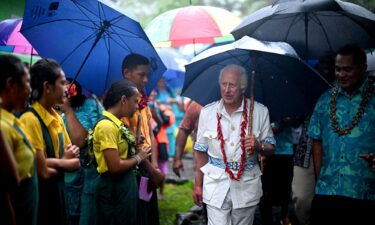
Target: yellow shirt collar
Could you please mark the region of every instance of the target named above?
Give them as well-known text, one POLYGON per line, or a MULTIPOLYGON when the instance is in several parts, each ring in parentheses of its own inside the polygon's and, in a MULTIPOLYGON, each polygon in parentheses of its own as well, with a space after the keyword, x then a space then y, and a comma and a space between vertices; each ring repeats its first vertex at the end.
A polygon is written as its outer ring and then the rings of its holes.
POLYGON ((1 120, 3 120, 11 124, 12 126, 15 123, 16 119, 16 117, 11 113, 4 109, 0 108, 1 118, 1 120))
POLYGON ((107 117, 113 121, 117 126, 119 126, 123 125, 122 121, 115 116, 111 113, 107 111, 103 111, 103 115, 107 117))
POLYGON ((61 116, 53 109, 52 108, 52 113, 51 113, 44 108, 39 102, 36 102, 32 104, 32 106, 42 119, 46 126, 48 127, 51 122, 55 120, 58 122, 58 118, 61 116))

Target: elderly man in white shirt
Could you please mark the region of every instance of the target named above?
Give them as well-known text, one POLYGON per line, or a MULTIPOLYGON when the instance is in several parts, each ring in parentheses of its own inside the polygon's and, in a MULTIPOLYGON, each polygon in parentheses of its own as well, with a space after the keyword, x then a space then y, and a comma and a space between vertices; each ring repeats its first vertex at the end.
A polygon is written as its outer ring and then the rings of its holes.
POLYGON ((270 125, 268 109, 258 102, 254 102, 252 131, 251 135, 247 134, 249 117, 250 100, 244 97, 247 84, 247 74, 243 67, 236 65, 228 65, 220 71, 219 82, 221 93, 221 100, 211 103, 203 108, 200 115, 197 138, 194 148, 195 152, 194 156, 196 165, 195 175, 194 198, 195 204, 199 205, 203 202, 207 204, 208 225, 249 225, 253 224, 255 209, 262 195, 261 178, 261 171, 258 164, 258 154, 271 154, 275 148, 275 141, 270 125))

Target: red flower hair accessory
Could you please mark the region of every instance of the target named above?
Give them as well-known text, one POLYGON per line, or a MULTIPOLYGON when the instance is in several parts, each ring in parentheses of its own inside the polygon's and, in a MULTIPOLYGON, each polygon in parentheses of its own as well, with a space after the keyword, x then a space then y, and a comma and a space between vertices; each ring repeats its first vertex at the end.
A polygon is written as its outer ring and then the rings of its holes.
POLYGON ((73 84, 66 84, 66 86, 67 98, 70 99, 72 97, 77 96, 76 84, 72 83, 73 84))

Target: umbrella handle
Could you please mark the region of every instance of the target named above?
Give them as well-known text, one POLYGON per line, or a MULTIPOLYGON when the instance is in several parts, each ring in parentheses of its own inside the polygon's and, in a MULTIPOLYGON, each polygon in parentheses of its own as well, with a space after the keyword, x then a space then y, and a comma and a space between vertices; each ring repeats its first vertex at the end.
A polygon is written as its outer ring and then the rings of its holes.
POLYGON ((251 79, 250 96, 250 109, 248 119, 249 117, 248 130, 248 134, 251 135, 252 135, 253 120, 254 102, 254 90, 255 74, 255 70, 252 71, 251 79))
MULTIPOLYGON (((253 120, 254 102, 254 94, 255 76, 255 70, 253 70, 252 73, 251 78, 250 95, 250 104, 249 119, 248 134, 252 135, 253 120)), ((260 160, 260 168, 263 174, 264 169, 264 165, 263 160, 260 160)), ((252 148, 254 149, 255 147, 255 142, 254 140, 252 148)))

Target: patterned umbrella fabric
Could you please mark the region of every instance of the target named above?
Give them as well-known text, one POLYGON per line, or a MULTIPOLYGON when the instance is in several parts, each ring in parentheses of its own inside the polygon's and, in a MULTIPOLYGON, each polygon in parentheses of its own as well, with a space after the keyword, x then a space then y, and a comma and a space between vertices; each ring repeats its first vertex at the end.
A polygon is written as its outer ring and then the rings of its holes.
POLYGON ((189 6, 168 11, 158 16, 149 23, 145 30, 148 36, 155 47, 175 47, 188 44, 194 44, 198 43, 209 44, 233 41, 234 39, 230 33, 241 21, 238 17, 226 10, 221 8, 205 6, 189 6))
POLYGON ((0 22, 0 51, 5 52, 12 52, 27 55, 36 55, 38 54, 36 50, 32 48, 32 46, 20 32, 20 28, 21 28, 23 22, 21 18, 17 18, 13 19, 10 19, 4 20, 0 22))

